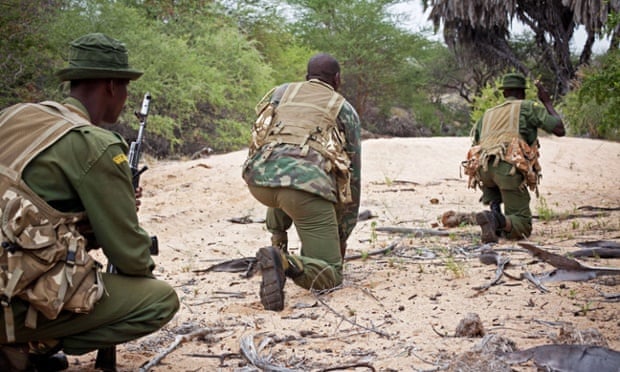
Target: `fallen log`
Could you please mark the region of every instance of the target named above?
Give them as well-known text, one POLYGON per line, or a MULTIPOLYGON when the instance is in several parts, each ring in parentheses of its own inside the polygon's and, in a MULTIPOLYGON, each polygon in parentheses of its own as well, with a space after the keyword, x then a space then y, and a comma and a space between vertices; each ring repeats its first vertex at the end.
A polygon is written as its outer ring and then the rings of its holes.
POLYGON ((543 345, 516 352, 506 353, 501 358, 509 364, 521 364, 532 360, 536 366, 545 370, 581 372, 618 372, 620 364, 620 352, 604 347, 589 345, 565 344, 553 344, 551 345, 543 345))
POLYGON ((525 242, 519 242, 518 244, 529 251, 533 256, 557 268, 550 272, 536 276, 541 283, 563 281, 567 280, 572 281, 583 281, 593 279, 600 276, 607 275, 620 275, 620 268, 604 267, 593 267, 585 265, 576 260, 564 256, 549 252, 533 244, 525 242))

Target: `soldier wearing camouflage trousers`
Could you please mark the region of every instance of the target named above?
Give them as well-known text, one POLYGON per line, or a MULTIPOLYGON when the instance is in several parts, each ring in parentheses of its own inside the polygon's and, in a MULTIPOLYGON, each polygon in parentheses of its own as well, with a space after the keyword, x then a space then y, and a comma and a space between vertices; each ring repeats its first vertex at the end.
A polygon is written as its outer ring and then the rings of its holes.
POLYGON ((329 54, 317 54, 309 60, 305 82, 288 83, 272 89, 257 106, 258 119, 254 127, 250 153, 243 167, 243 177, 252 195, 260 202, 268 207, 266 222, 267 229, 272 233, 272 246, 261 248, 257 254, 262 280, 259 294, 265 310, 281 311, 284 306, 284 284, 287 277, 303 288, 320 290, 332 288, 341 284, 346 242, 356 224, 360 200, 361 128, 357 111, 337 91, 340 85, 340 68, 338 62, 329 54), (287 248, 287 231, 294 223, 302 244, 300 255, 290 255, 287 248))

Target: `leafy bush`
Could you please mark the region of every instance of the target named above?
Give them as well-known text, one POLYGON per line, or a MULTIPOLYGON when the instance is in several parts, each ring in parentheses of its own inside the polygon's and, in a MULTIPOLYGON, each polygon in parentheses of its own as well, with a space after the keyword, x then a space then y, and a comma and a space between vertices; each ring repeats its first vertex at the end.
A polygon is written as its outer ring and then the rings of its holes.
MULTIPOLYGON (((216 8, 183 15, 182 19, 162 20, 149 14, 147 9, 104 0, 84 2, 74 2, 47 26, 47 41, 57 56, 54 61, 57 69, 64 66, 62 56, 67 54, 69 42, 78 36, 90 32, 102 32, 121 40, 127 45, 131 66, 144 71, 144 76, 131 83, 126 108, 120 119, 120 124, 137 131, 138 123, 132 112, 140 105, 144 92, 149 91, 153 97, 149 121, 149 137, 155 139, 158 147, 152 151, 159 156, 189 153, 208 146, 217 151, 231 151, 247 145, 256 102, 273 83, 272 72, 252 43, 241 34, 233 20, 216 13, 216 8)), ((62 98, 56 81, 51 81, 47 86, 48 97, 62 98)), ((132 131, 122 130, 123 134, 132 139, 132 131)))
POLYGON ((51 0, 43 2, 37 1, 10 0, 0 2, 0 60, 0 108, 24 101, 33 102, 43 100, 47 98, 42 92, 42 87, 46 82, 40 71, 52 71, 51 63, 53 52, 49 50, 46 38, 45 25, 53 18, 54 10, 58 5, 56 1, 51 0))
MULTIPOLYGON (((485 111, 505 101, 501 87, 502 83, 503 74, 497 78, 483 88, 479 96, 475 97, 471 113, 471 121, 472 127, 483 116, 485 111)), ((534 89, 530 89, 535 86, 532 81, 526 78, 526 83, 527 87, 526 92, 526 99, 537 100, 537 91, 534 89)))
POLYGON ((599 129, 604 119, 606 109, 597 104, 594 99, 585 100, 579 98, 579 91, 571 91, 565 96, 563 101, 559 108, 561 112, 569 134, 574 136, 578 136, 594 138, 604 138, 599 129))
POLYGON ((614 140, 620 140, 620 51, 615 51, 601 57, 599 63, 583 69, 581 73, 583 77, 580 87, 566 96, 561 109, 570 132, 575 135, 614 140))

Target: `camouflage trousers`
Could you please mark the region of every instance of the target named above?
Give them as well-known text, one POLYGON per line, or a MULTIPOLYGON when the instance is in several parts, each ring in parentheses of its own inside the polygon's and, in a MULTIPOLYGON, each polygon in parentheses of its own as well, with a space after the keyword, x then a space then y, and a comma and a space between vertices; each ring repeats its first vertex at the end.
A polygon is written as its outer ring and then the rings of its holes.
POLYGON ((529 237, 532 231, 532 215, 530 207, 530 196, 529 191, 525 188, 520 186, 523 182, 523 175, 517 171, 510 175, 513 166, 507 162, 501 161, 495 167, 490 160, 487 171, 480 169, 478 174, 479 178, 482 183, 482 193, 481 202, 485 205, 489 205, 492 201, 504 202, 504 213, 506 218, 510 220, 512 226, 512 230, 506 234, 506 238, 516 240, 529 237))
POLYGON ((335 208, 334 203, 316 195, 303 191, 285 188, 276 188, 249 186, 250 193, 260 202, 268 207, 266 222, 266 226, 269 231, 276 234, 285 232, 294 223, 302 245, 300 253, 296 258, 303 263, 303 274, 296 276, 292 279, 297 285, 307 289, 316 289, 320 290, 332 288, 342 283, 342 260, 340 252, 340 242, 335 208))
MULTIPOLYGON (((133 277, 103 273, 103 279, 107 292, 89 314, 80 314, 64 311, 54 320, 50 320, 41 315, 38 316, 36 329, 26 328, 24 323, 29 304, 15 298, 12 303, 15 319, 15 327, 16 343, 53 339, 62 340, 64 353, 71 355, 80 355, 97 349, 109 347, 139 338, 158 330, 170 320, 179 308, 179 300, 173 288, 164 281, 142 277, 133 277)), ((5 320, 0 310, 0 344, 6 343, 5 320)))

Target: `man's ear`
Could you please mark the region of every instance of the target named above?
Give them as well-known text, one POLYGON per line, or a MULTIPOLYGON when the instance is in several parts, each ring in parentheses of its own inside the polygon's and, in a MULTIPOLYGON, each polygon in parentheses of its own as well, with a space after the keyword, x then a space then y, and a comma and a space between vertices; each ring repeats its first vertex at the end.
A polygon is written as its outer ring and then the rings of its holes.
POLYGON ((337 91, 339 88, 341 84, 341 79, 340 74, 338 71, 334 76, 334 89, 337 91))
POLYGON ((113 96, 115 93, 116 88, 115 83, 113 79, 109 79, 105 85, 106 89, 106 90, 109 94, 113 96))

